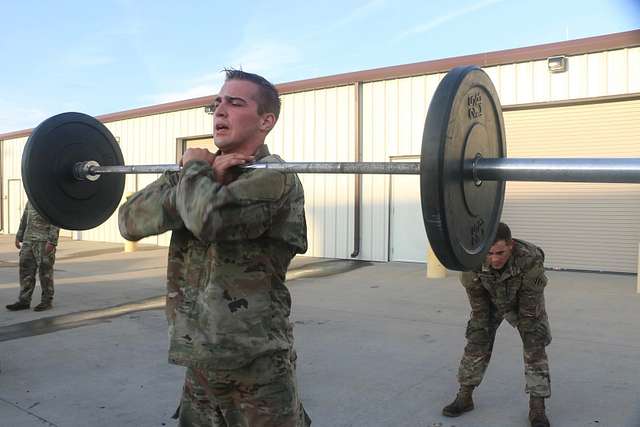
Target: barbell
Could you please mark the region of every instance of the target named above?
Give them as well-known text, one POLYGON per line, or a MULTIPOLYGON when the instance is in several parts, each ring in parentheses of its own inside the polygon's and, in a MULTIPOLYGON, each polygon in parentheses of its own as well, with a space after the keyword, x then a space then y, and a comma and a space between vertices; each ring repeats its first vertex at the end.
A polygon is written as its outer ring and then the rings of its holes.
MULTIPOLYGON (((477 66, 456 67, 448 72, 435 91, 426 116, 419 163, 373 162, 257 163, 240 167, 244 169, 273 169, 288 173, 377 174, 419 174, 422 214, 429 242, 441 263, 449 270, 468 270, 477 267, 484 259, 493 241, 501 215, 506 181, 640 183, 640 159, 631 158, 599 159, 582 158, 558 159, 506 159, 506 145, 502 109, 495 89, 488 75, 477 66)), ((77 231, 92 228, 107 220, 121 202, 125 183, 124 174, 155 173, 181 170, 179 165, 125 165, 120 148, 111 132, 97 119, 81 113, 69 112, 48 118, 35 128, 26 143, 22 158, 22 175, 25 191, 34 208, 54 225, 77 231)))

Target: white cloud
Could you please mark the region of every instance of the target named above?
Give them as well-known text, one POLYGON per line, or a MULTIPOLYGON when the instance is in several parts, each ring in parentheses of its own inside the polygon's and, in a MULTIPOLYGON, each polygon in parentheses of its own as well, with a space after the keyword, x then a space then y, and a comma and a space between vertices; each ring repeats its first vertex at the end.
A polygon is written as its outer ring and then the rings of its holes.
POLYGON ((267 79, 271 80, 276 73, 281 73, 289 66, 297 63, 301 60, 302 56, 297 48, 288 43, 281 43, 274 41, 260 41, 256 43, 242 46, 236 49, 229 62, 228 67, 240 68, 245 71, 264 75, 267 79))
POLYGON ((80 68, 89 67, 102 66, 116 62, 114 58, 110 56, 98 53, 90 52, 75 51, 59 58, 59 61, 66 67, 80 68))
POLYGON ((28 108, 16 106, 0 100, 0 133, 4 133, 18 131, 35 127, 41 122, 52 115, 50 112, 35 108, 28 108))
POLYGON ((443 24, 461 16, 493 5, 501 2, 505 0, 484 0, 477 3, 466 6, 441 16, 432 19, 424 24, 413 27, 399 34, 395 39, 397 41, 408 37, 427 32, 443 24))
POLYGON ((222 69, 228 67, 240 69, 248 72, 257 73, 272 81, 285 71, 287 67, 297 63, 302 59, 298 49, 288 44, 283 44, 273 41, 261 41, 253 45, 248 44, 236 49, 231 55, 229 60, 216 71, 197 76, 182 84, 185 89, 151 95, 146 97, 150 103, 157 104, 213 95, 217 92, 224 82, 225 75, 222 69))
POLYGON ((190 82, 186 84, 187 88, 183 90, 179 90, 175 91, 156 94, 146 97, 151 104, 158 104, 176 101, 180 101, 205 96, 212 96, 218 91, 224 80, 224 73, 220 72, 221 73, 209 73, 195 78, 190 82))
POLYGON ((367 17, 371 13, 385 6, 387 0, 371 0, 363 5, 358 7, 353 10, 348 14, 342 18, 338 20, 335 24, 330 27, 334 29, 338 27, 347 25, 353 22, 367 17))

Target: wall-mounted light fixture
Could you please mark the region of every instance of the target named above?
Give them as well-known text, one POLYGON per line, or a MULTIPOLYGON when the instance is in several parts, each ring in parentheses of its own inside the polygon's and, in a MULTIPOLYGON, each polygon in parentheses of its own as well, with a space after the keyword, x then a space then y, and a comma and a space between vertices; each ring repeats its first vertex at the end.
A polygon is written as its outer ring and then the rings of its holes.
POLYGON ((214 110, 215 109, 213 105, 208 105, 204 107, 204 110, 206 114, 213 114, 214 110))
POLYGON ((547 61, 549 71, 553 73, 561 73, 567 71, 568 63, 568 58, 565 56, 554 56, 548 58, 547 61))

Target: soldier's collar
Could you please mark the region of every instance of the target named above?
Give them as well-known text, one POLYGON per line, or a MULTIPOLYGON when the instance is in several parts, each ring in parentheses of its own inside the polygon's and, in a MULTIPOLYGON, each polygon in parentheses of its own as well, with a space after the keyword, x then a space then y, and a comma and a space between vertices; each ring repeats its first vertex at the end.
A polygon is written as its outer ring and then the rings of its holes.
POLYGON ((254 155, 255 156, 255 160, 258 161, 265 157, 269 156, 270 154, 268 147, 266 144, 261 144, 263 145, 259 146, 254 155))
MULTIPOLYGON (((254 154, 256 162, 257 161, 258 161, 265 157, 270 156, 270 153, 267 145, 265 144, 261 144, 263 145, 259 146, 254 154)), ((215 154, 220 156, 221 152, 222 151, 218 149, 215 154)))

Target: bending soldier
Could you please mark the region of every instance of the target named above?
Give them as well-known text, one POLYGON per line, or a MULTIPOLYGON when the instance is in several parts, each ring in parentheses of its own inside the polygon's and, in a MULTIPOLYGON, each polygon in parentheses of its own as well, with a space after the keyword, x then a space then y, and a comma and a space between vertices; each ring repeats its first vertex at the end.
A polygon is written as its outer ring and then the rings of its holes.
POLYGON ((549 422, 545 413, 544 399, 550 398, 550 382, 548 362, 545 347, 552 341, 543 293, 547 282, 543 266, 544 254, 541 249, 530 243, 512 238, 509 226, 500 222, 495 240, 483 265, 474 271, 462 273, 460 279, 467 292, 471 307, 471 314, 466 333, 467 342, 458 372, 460 389, 454 401, 443 409, 443 415, 453 417, 474 409, 472 391, 480 385, 491 356, 497 329, 504 319, 519 331, 523 344, 526 386, 525 390, 530 396, 530 406, 529 419, 532 427, 549 427, 549 422))
POLYGON ((303 188, 297 176, 270 170, 236 170, 235 166, 254 161, 267 162, 283 162, 278 156, 270 154, 263 140, 275 124, 280 110, 279 96, 273 85, 258 75, 235 70, 226 70, 226 80, 214 102, 214 142, 219 149, 215 154, 203 149, 188 149, 182 157, 183 170, 178 173, 166 173, 156 181, 130 198, 119 210, 119 227, 124 238, 134 240, 172 230, 167 273, 167 313, 170 339, 169 362, 187 367, 179 415, 179 426, 251 426, 294 427, 310 425, 310 420, 303 409, 296 384, 292 326, 289 321, 291 298, 285 283, 286 270, 295 254, 305 252, 307 247, 303 188))
POLYGON ((27 202, 15 240, 15 246, 20 250, 19 259, 19 273, 20 287, 19 300, 15 303, 7 305, 6 308, 13 311, 29 309, 36 282, 36 272, 38 272, 42 290, 41 301, 33 310, 38 311, 43 311, 51 308, 54 294, 53 268, 55 260, 56 246, 58 242, 59 228, 51 224, 34 209, 30 202, 27 202))

